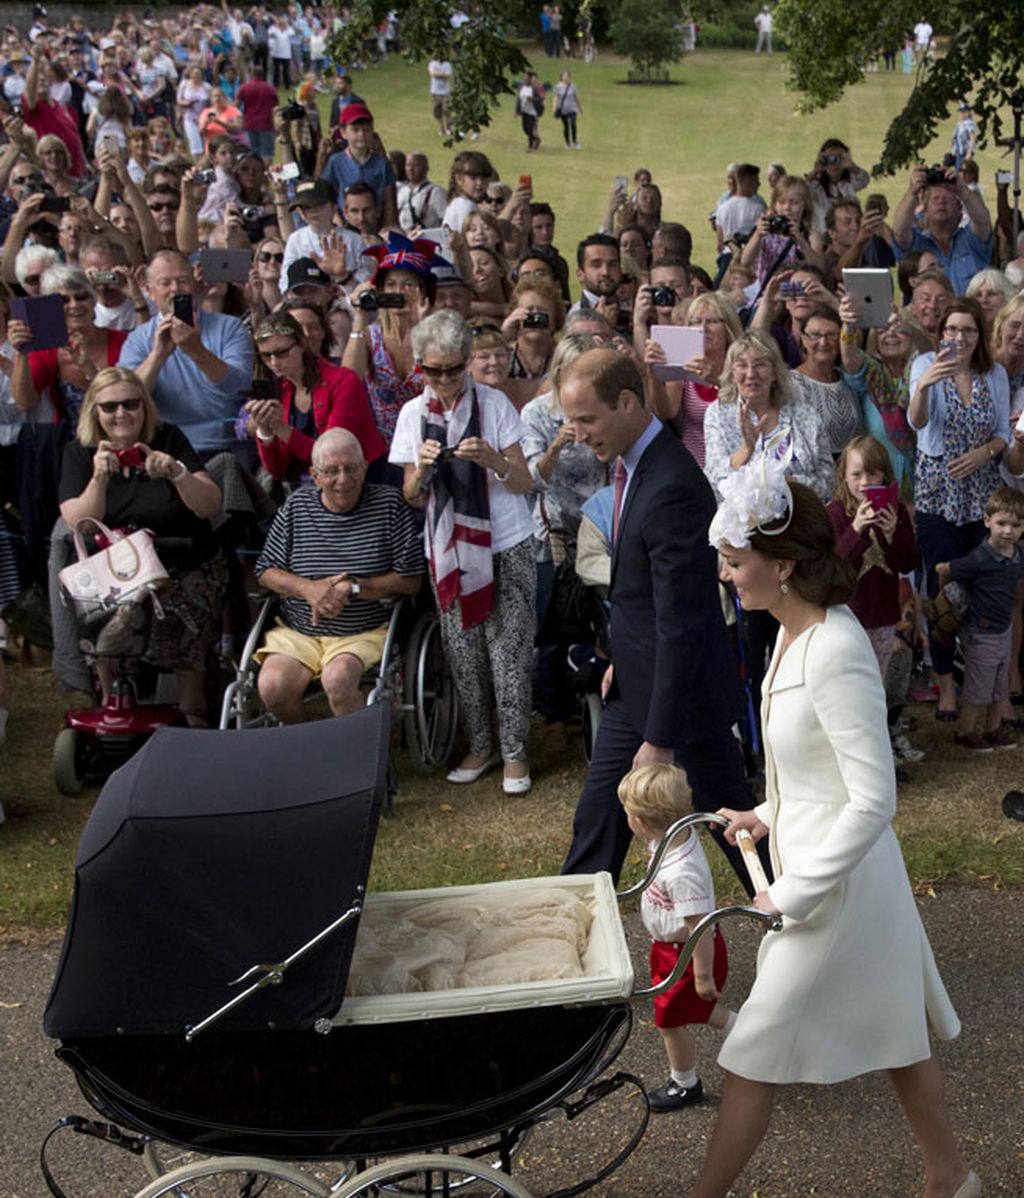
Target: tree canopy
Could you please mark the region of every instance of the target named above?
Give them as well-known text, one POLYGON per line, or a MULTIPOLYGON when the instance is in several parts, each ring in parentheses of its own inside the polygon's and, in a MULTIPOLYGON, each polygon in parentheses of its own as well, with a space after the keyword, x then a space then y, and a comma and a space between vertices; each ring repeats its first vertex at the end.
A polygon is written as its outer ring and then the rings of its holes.
POLYGON ((452 127, 466 134, 489 124, 490 114, 502 94, 513 93, 512 81, 530 66, 528 60, 509 39, 517 18, 516 6, 485 5, 474 10, 472 18, 457 29, 451 27, 451 0, 352 0, 350 23, 330 40, 330 54, 339 65, 355 62, 364 57, 364 42, 375 39, 376 29, 394 10, 400 20, 400 41, 405 58, 412 63, 438 58, 448 58, 455 66, 450 103, 452 127))
POLYGON ((944 54, 919 66, 908 102, 887 130, 876 174, 891 174, 914 163, 961 98, 971 101, 982 139, 991 143, 1006 135, 1005 114, 1022 85, 1020 48, 1024 43, 1024 4, 1002 0, 941 0, 922 7, 920 0, 862 0, 854 5, 847 0, 779 0, 775 17, 788 42, 790 83, 800 94, 798 109, 810 112, 838 101, 849 87, 863 80, 863 67, 886 50, 899 48, 926 8, 937 35, 943 39, 944 54))
POLYGON ((674 5, 654 5, 648 0, 621 0, 613 15, 609 30, 616 52, 630 59, 641 80, 653 80, 661 67, 682 58, 682 37, 678 25, 680 14, 674 5))

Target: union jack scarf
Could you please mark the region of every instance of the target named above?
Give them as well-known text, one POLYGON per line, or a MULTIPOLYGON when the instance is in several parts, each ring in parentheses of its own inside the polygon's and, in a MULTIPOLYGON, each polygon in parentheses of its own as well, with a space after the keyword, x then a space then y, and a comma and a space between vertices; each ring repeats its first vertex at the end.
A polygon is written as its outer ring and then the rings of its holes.
MULTIPOLYGON (((458 600, 460 604, 462 627, 469 628, 484 621, 491 611, 494 591, 488 483, 485 469, 475 463, 453 458, 436 462, 427 506, 426 525, 430 569, 441 610, 447 610, 458 600)), ((422 422, 422 436, 454 449, 464 437, 480 437, 480 414, 475 388, 470 384, 457 401, 450 420, 446 426, 442 404, 429 387, 423 392, 428 406, 422 422)))

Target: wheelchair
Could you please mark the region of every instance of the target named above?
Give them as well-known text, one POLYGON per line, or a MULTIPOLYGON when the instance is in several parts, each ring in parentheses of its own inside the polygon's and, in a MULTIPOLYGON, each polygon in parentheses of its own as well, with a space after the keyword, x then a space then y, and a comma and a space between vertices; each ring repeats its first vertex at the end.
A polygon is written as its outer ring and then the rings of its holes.
MULTIPOLYGON (((396 714, 401 714, 402 737, 414 770, 425 777, 444 767, 452 754, 458 732, 458 699, 442 645, 439 616, 419 598, 398 600, 393 603, 381 661, 365 673, 362 681, 367 706, 380 702, 389 703, 396 714)), ((218 727, 222 731, 274 726, 278 721, 263 706, 257 688, 258 667, 254 656, 279 609, 277 597, 265 598, 246 640, 233 679, 224 690, 218 727)), ((311 705, 322 696, 322 690, 315 682, 307 691, 304 702, 311 705)))

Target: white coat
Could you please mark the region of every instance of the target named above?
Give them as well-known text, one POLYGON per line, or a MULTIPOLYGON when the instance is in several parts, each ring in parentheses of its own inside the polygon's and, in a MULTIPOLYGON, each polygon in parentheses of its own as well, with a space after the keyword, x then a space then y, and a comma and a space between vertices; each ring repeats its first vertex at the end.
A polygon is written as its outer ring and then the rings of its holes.
POLYGON ((768 894, 785 919, 782 931, 765 935, 759 953, 756 981, 718 1058, 722 1067, 748 1079, 773 1083, 832 1083, 870 1071, 909 1065, 930 1057, 928 1023, 941 1039, 956 1036, 960 1025, 939 975, 915 904, 892 822, 897 797, 880 672, 865 632, 847 607, 829 607, 825 620, 804 631, 782 656, 780 635, 765 685, 762 709, 766 757, 766 801, 756 812, 770 830, 771 857, 776 879, 768 894))

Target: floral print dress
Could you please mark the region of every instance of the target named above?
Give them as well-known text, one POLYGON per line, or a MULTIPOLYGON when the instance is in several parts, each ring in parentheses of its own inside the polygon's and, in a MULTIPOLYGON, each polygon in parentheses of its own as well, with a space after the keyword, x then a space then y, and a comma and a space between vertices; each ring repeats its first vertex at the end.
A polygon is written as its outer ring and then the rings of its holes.
POLYGON ((931 456, 918 451, 915 472, 915 495, 917 508, 923 513, 940 516, 950 524, 960 526, 982 520, 988 498, 1001 484, 997 462, 989 462, 965 478, 953 479, 949 473, 949 463, 957 457, 989 440, 996 426, 996 412, 986 376, 971 374, 971 402, 963 401, 954 382, 948 378, 933 386, 941 388, 946 410, 943 431, 943 455, 931 456))

